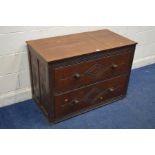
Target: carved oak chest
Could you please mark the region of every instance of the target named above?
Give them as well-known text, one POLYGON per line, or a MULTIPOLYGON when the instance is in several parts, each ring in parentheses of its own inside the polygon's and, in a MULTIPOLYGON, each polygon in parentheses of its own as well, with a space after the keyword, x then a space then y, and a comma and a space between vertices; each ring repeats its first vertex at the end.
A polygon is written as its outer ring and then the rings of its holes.
POLYGON ((50 122, 57 122, 62 120, 107 104, 122 98, 126 95, 131 68, 136 44, 135 42, 116 34, 108 30, 99 30, 97 31, 81 33, 56 37, 27 41, 28 48, 30 69, 32 92, 33 98, 47 117, 50 122))

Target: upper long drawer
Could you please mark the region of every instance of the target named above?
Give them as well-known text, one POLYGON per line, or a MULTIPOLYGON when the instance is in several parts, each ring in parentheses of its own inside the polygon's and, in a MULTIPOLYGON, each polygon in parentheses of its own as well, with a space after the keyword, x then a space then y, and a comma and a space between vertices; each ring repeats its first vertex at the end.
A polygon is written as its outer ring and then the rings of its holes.
POLYGON ((54 68, 55 84, 55 91, 56 93, 60 93, 78 88, 100 81, 110 78, 129 72, 130 70, 133 54, 132 50, 128 50, 124 52, 120 52, 117 54, 113 54, 106 56, 104 56, 90 60, 84 61, 70 65, 65 66, 61 66, 54 68))

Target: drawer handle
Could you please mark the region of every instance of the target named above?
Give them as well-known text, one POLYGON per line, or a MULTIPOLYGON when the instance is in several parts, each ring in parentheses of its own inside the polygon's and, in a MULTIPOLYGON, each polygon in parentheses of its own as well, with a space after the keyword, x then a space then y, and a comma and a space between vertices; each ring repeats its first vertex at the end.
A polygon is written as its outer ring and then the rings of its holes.
POLYGON ((109 88, 109 92, 114 92, 114 88, 109 88))
POLYGON ((74 102, 74 104, 78 104, 80 101, 76 99, 72 102, 74 102))
POLYGON ((77 72, 74 76, 75 79, 80 79, 81 75, 78 73, 77 72))
POLYGON ((113 64, 112 67, 114 69, 115 69, 119 66, 117 64, 113 64))
POLYGON ((70 101, 66 98, 66 99, 63 100, 66 102, 70 101))
POLYGON ((100 100, 103 100, 103 97, 101 95, 100 100))
POLYGON ((80 101, 76 99, 72 101, 70 105, 73 106, 79 104, 80 102, 80 101))

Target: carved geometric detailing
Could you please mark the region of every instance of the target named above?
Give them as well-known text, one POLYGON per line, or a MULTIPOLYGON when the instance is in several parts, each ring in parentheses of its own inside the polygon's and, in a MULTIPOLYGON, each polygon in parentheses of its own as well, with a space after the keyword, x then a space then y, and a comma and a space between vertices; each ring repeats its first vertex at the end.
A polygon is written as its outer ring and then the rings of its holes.
MULTIPOLYGON (((113 64, 108 65, 96 64, 92 66, 84 73, 84 75, 88 75, 92 77, 93 78, 97 78, 102 77, 103 74, 108 70, 113 67, 113 64)), ((122 65, 125 63, 120 63, 122 64, 118 64, 117 67, 122 65)))
POLYGON ((66 106, 70 105, 68 106, 73 106, 75 101, 77 101, 79 102, 74 105, 77 105, 81 103, 87 103, 91 104, 96 103, 98 99, 103 99, 104 95, 113 93, 114 92, 119 91, 117 90, 121 88, 121 86, 116 86, 118 87, 113 88, 115 87, 111 87, 107 89, 102 90, 97 87, 94 87, 87 92, 84 97, 77 97, 73 99, 70 101, 69 100, 70 99, 65 99, 64 101, 68 100, 66 101, 68 102, 66 103, 60 106, 62 106, 62 107, 66 106), (110 88, 114 89, 113 90, 113 92, 110 92, 110 88))
POLYGON ((92 66, 83 74, 85 75, 92 76, 90 77, 95 78, 101 76, 104 72, 110 68, 110 66, 106 66, 101 64, 96 64, 92 66))
MULTIPOLYGON (((113 64, 108 65, 104 65, 97 63, 93 65, 91 67, 83 73, 80 74, 81 78, 84 76, 88 76, 95 79, 102 77, 103 74, 108 70, 113 67, 113 64)), ((68 80, 74 78, 75 75, 72 75, 72 76, 60 79, 60 81, 63 80, 61 81, 65 80, 68 80)), ((124 63, 120 63, 122 64, 117 64, 117 67, 126 64, 124 63)))

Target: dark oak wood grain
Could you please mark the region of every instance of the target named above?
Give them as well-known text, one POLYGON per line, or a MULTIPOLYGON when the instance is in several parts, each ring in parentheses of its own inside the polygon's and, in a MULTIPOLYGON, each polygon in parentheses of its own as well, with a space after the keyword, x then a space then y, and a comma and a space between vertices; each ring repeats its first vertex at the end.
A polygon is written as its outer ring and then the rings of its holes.
POLYGON ((126 88, 126 83, 128 78, 127 74, 126 76, 117 77, 112 79, 89 86, 74 91, 68 92, 70 93, 65 93, 61 95, 55 96, 55 112, 56 118, 60 118, 85 108, 88 107, 88 108, 93 105, 96 105, 101 104, 107 100, 112 99, 119 96, 124 95, 124 92, 126 88))
POLYGON ((120 99, 126 95, 131 68, 136 44, 135 42, 116 34, 108 30, 98 30, 100 31, 87 32, 63 36, 49 38, 30 41, 27 41, 28 47, 30 70, 32 93, 33 98, 50 122, 57 122, 62 120, 101 106, 114 101, 120 99))
POLYGON ((127 52, 123 53, 123 52, 118 54, 112 55, 106 57, 102 57, 88 61, 86 61, 79 63, 67 66, 59 67, 54 69, 55 83, 55 91, 59 93, 62 92, 78 88, 82 86, 83 86, 100 81, 113 77, 120 75, 129 71, 130 67, 130 63, 132 59, 133 52, 131 51, 126 51, 126 49, 123 49, 127 52))
POLYGON ((49 38, 36 40, 28 41, 27 40, 27 44, 35 50, 39 56, 41 56, 45 61, 49 62, 63 59, 81 55, 88 54, 98 51, 102 51, 106 52, 106 50, 113 48, 123 47, 125 46, 137 44, 135 42, 123 37, 108 30, 99 30, 97 31, 80 33, 75 35, 75 34, 68 35, 49 38))

